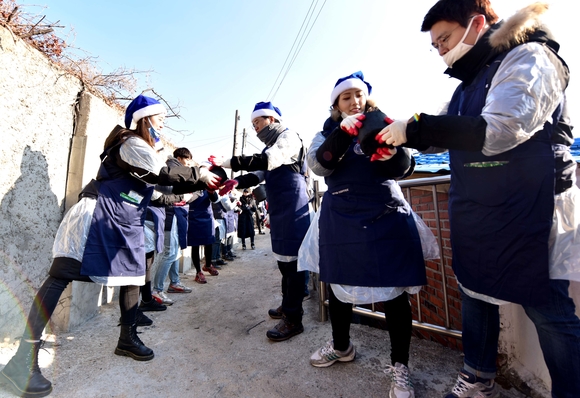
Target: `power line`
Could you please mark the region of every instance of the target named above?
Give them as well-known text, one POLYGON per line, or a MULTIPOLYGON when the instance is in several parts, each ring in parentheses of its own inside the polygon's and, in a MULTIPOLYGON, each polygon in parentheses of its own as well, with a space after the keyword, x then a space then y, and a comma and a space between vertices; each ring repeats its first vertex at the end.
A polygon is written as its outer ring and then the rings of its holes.
POLYGON ((319 0, 312 0, 310 7, 306 15, 283 65, 267 97, 269 101, 273 100, 301 50, 304 44, 317 20, 327 0, 325 0, 318 12, 314 21, 310 24, 319 0), (270 95, 276 86, 276 84, 285 67, 287 68, 280 82, 273 95, 270 98, 270 95), (294 49, 298 40, 298 46, 294 49), (288 58, 292 58, 289 64, 288 58))

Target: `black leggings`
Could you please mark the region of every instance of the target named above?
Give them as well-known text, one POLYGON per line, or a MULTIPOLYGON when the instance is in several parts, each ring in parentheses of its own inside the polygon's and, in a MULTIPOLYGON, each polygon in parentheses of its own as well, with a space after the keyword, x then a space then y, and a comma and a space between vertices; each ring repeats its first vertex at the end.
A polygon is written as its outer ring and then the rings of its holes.
MULTIPOLYGON (((197 273, 201 272, 200 245, 195 245, 191 247, 192 261, 197 273)), ((213 246, 212 244, 202 246, 204 247, 205 267, 210 268, 211 266, 212 254, 213 246)))
POLYGON ((154 256, 155 252, 154 251, 146 253, 146 274, 145 283, 142 287, 141 285, 139 290, 141 294, 141 298, 144 302, 149 303, 153 299, 152 295, 151 282, 151 271, 152 265, 154 261, 154 256))
MULTIPOLYGON (((409 352, 412 330, 412 313, 407 293, 406 292, 389 301, 384 302, 384 309, 391 346, 391 361, 392 365, 398 362, 407 366, 409 359, 409 352)), ((353 305, 350 303, 345 303, 337 299, 333 292, 331 287, 329 287, 329 312, 335 349, 341 351, 348 349, 350 338, 349 333, 353 310, 353 305)))
MULTIPOLYGON (((70 258, 61 257, 54 259, 48 277, 38 291, 33 301, 29 314, 23 337, 24 340, 40 340, 42 333, 59 302, 62 293, 71 281, 75 280, 85 282, 93 282, 89 277, 80 274, 80 262, 70 258)), ((122 324, 133 324, 135 321, 139 295, 139 286, 121 286, 119 300, 121 311, 121 316, 122 324)))

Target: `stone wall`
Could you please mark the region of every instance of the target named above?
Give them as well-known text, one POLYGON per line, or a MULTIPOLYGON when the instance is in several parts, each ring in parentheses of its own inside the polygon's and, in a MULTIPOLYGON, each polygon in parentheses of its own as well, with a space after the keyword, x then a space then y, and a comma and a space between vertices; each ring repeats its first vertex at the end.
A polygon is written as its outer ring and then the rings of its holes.
MULTIPOLYGON (((0 117, 2 127, 0 151, 0 251, 0 339, 5 343, 9 343, 22 334, 25 319, 35 293, 46 277, 50 266, 53 239, 66 209, 76 201, 76 197, 81 188, 96 172, 104 138, 121 119, 121 115, 98 98, 84 92, 82 83, 55 66, 46 56, 14 36, 9 30, 0 26, 0 117)), ((111 298, 111 291, 103 296, 99 285, 75 283, 70 286, 61 299, 61 307, 53 317, 54 325, 63 329, 76 325, 95 314, 104 296, 111 298)))

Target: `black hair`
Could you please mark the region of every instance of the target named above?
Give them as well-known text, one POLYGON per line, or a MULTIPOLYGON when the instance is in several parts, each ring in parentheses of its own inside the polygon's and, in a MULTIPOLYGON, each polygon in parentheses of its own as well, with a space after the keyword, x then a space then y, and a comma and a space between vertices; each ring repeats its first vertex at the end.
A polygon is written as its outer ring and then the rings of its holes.
POLYGON ((468 23, 469 17, 475 14, 481 14, 485 16, 487 23, 494 24, 500 19, 492 8, 489 0, 439 0, 428 12, 425 16, 421 28, 422 32, 429 32, 435 23, 442 21, 453 22, 457 22, 463 27, 467 27, 468 23))
POLYGON ((192 154, 189 149, 185 148, 186 147, 182 147, 174 150, 173 154, 174 158, 179 158, 190 159, 192 158, 192 154))

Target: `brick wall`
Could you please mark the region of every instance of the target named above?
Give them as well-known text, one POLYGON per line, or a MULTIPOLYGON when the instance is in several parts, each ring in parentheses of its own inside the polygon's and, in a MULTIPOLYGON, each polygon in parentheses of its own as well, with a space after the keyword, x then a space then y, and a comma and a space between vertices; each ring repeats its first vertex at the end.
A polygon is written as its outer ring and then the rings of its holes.
MULTIPOLYGON (((455 330, 461 330, 461 301, 457 283, 452 269, 450 233, 448 210, 448 185, 438 185, 436 194, 439 213, 440 230, 437 226, 436 211, 431 187, 423 187, 404 189, 403 191, 414 210, 425 222, 437 239, 441 238, 442 255, 440 260, 426 261, 427 284, 419 294, 421 317, 419 320, 419 312, 417 304, 417 295, 410 296, 414 320, 455 330), (447 298, 447 305, 449 313, 449 324, 447 324, 445 309, 445 294, 447 298), (444 278, 446 283, 446 294, 443 286, 444 278)), ((438 342, 447 347, 462 350, 461 340, 436 333, 419 329, 414 329, 414 336, 438 342)), ((361 323, 369 324, 383 328, 387 328, 386 322, 382 321, 360 319, 361 323)), ((383 312, 384 308, 381 302, 375 305, 375 311, 383 312)))

